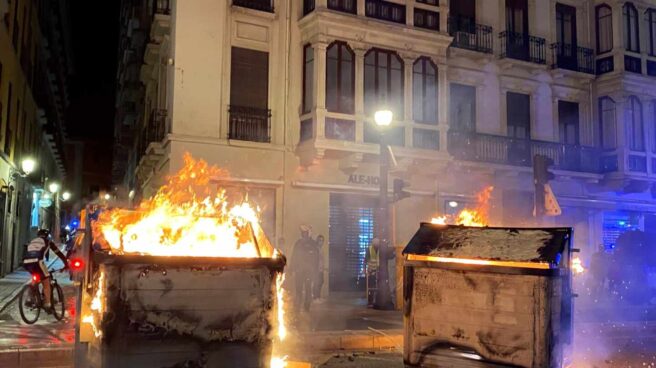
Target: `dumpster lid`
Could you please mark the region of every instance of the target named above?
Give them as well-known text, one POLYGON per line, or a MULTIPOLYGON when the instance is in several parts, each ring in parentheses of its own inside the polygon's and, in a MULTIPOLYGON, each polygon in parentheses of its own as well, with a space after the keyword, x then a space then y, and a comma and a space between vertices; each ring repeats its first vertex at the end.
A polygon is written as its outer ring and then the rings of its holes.
POLYGON ((517 262, 525 262, 558 265, 563 253, 569 250, 572 228, 513 228, 491 227, 470 227, 455 225, 442 225, 427 223, 421 223, 420 227, 403 251, 403 254, 440 257, 445 258, 472 259, 517 262))

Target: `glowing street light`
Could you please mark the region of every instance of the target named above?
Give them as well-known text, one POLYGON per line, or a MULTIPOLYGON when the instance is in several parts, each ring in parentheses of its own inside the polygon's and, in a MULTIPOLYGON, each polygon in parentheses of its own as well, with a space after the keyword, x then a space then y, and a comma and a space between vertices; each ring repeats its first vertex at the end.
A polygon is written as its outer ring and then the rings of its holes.
POLYGON ((26 158, 21 161, 21 168, 23 173, 27 176, 31 174, 34 170, 36 166, 36 162, 32 159, 30 158, 26 158))
POLYGON ((71 197, 71 193, 67 191, 66 191, 62 193, 62 200, 65 201, 69 200, 71 197))
POLYGON ((380 110, 375 112, 374 116, 374 120, 377 126, 382 127, 386 127, 390 125, 393 119, 393 112, 389 110, 380 110))
POLYGON ((108 193, 107 192, 104 196, 105 201, 106 200, 110 200, 111 199, 111 195, 108 193))
POLYGON ((48 188, 51 193, 55 193, 59 191, 60 187, 60 186, 57 182, 53 182, 49 184, 48 188))

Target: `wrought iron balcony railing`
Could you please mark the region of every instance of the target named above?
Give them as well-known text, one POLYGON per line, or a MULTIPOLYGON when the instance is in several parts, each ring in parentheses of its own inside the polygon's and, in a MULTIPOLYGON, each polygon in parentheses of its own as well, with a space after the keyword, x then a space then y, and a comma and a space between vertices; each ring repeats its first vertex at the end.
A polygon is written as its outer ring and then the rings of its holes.
POLYGON ((435 31, 439 32, 440 30, 439 13, 437 12, 422 9, 418 8, 414 8, 414 26, 417 27, 435 31))
POLYGON ((453 36, 452 46, 459 48, 471 50, 486 53, 493 53, 493 34, 491 26, 484 25, 475 23, 471 18, 456 16, 449 16, 447 26, 449 35, 453 36))
POLYGON ((509 58, 541 64, 546 64, 546 42, 544 38, 533 36, 527 34, 507 31, 502 31, 499 36, 501 41, 501 58, 509 58))
POLYGON ((553 58, 552 68, 564 69, 591 74, 595 73, 594 65, 595 66, 594 52, 592 49, 581 47, 576 47, 572 44, 558 43, 553 43, 551 47, 553 58))
POLYGON ((628 71, 634 73, 642 74, 642 60, 638 57, 631 56, 629 55, 625 55, 624 58, 625 67, 625 71, 628 71))
POLYGON ((382 0, 366 0, 365 9, 365 13, 367 17, 403 24, 406 24, 406 9, 404 5, 394 3, 382 0))
POLYGON ((583 172, 599 173, 601 171, 600 150, 594 147, 575 145, 569 145, 561 143, 522 139, 486 134, 470 132, 450 131, 448 135, 448 151, 455 158, 461 160, 482 162, 516 166, 531 166, 533 157, 538 154, 546 156, 552 159, 554 163, 554 169, 583 172))
POLYGON ((353 14, 357 14, 357 0, 328 0, 327 5, 328 9, 334 10, 347 13, 353 14))
POLYGON ((270 127, 271 110, 267 109, 230 105, 229 108, 229 139, 258 142, 271 142, 270 131, 270 127))
POLYGON ((273 0, 233 0, 233 5, 262 11, 274 13, 273 0))

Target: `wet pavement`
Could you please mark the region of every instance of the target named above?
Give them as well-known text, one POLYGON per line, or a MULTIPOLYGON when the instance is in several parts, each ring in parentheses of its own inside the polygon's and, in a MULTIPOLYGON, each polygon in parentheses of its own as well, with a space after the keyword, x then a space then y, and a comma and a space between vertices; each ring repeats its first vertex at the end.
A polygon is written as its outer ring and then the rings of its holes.
MULTIPOLYGON (((53 316, 42 311, 37 322, 31 326, 26 324, 21 320, 17 298, 11 301, 5 300, 8 304, 2 305, 4 309, 0 315, 0 350, 68 346, 74 342, 75 298, 75 287, 71 282, 67 273, 58 273, 54 275, 64 291, 66 306, 66 313, 63 321, 57 321, 53 316)), ((17 294, 30 277, 29 273, 22 271, 18 271, 10 275, 12 288, 5 287, 3 295, 5 299, 17 294)), ((57 261, 49 268, 54 269, 61 268, 61 261, 57 261)))

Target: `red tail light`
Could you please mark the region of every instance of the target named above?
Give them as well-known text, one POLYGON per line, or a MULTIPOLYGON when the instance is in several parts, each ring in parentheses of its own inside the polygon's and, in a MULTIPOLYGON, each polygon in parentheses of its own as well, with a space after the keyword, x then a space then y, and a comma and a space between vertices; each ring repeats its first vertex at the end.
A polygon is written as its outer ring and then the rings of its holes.
POLYGON ((35 283, 39 282, 40 278, 38 274, 33 274, 32 277, 32 281, 35 283))
POLYGON ((75 259, 70 262, 71 269, 75 271, 81 270, 83 267, 83 261, 79 259, 75 259))

